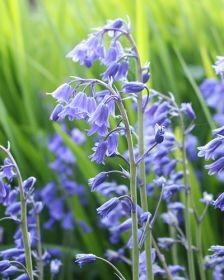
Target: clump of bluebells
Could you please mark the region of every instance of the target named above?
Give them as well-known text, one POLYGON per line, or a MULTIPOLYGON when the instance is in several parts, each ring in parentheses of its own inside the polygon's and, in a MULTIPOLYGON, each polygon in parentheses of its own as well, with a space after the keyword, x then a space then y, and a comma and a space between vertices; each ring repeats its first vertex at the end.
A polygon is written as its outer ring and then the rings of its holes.
POLYGON ((0 269, 1 279, 7 280, 5 279, 27 280, 36 278, 43 280, 44 278, 44 269, 50 269, 53 276, 59 273, 61 262, 56 256, 53 251, 43 249, 42 244, 42 239, 40 229, 40 220, 39 216, 43 209, 43 205, 42 201, 38 199, 35 188, 36 178, 30 177, 25 180, 22 179, 20 171, 15 160, 10 151, 10 145, 7 149, 0 145, 0 151, 5 154, 4 160, 0 170, 0 202, 5 208, 5 216, 0 219, 3 224, 6 219, 16 224, 17 228, 13 236, 14 246, 10 248, 0 251, 0 269))
MULTIPOLYGON (((82 206, 85 207, 88 205, 88 200, 86 194, 86 187, 83 185, 76 182, 74 175, 75 175, 76 159, 70 148, 66 146, 63 139, 60 135, 56 133, 49 138, 48 143, 48 147, 50 151, 54 156, 54 160, 49 163, 49 167, 57 174, 57 177, 46 185, 42 189, 39 193, 41 200, 48 210, 49 216, 48 221, 44 224, 44 228, 51 231, 54 227, 55 223, 60 223, 62 230, 67 230, 72 231, 77 226, 81 228, 86 233, 91 232, 91 228, 83 221, 79 219, 75 219, 74 214, 71 209, 72 197, 77 196, 82 206)), ((64 132, 68 134, 76 145, 83 145, 86 140, 85 136, 78 128, 74 128, 70 131, 64 123, 61 126, 64 132)))
MULTIPOLYGON (((196 152, 197 140, 192 132, 196 115, 190 103, 177 104, 172 94, 165 95, 152 89, 147 86, 150 76, 149 62, 142 64, 137 47, 131 33, 131 25, 129 20, 118 19, 107 21, 106 25, 98 28, 72 50, 67 57, 87 67, 91 67, 97 60, 103 69, 100 78, 81 78, 72 76, 69 81, 58 87, 51 95, 56 99, 57 104, 51 115, 51 120, 55 121, 70 120, 85 120, 88 127, 87 136, 93 136, 94 144, 89 158, 97 164, 102 164, 106 169, 88 180, 92 192, 97 192, 105 198, 105 202, 96 209, 101 225, 109 230, 111 243, 115 249, 108 249, 105 253, 105 257, 97 256, 93 252, 76 255, 76 262, 81 266, 101 260, 113 267, 117 276, 121 279, 127 279, 112 262, 123 262, 132 267, 132 279, 152 279, 156 276, 172 279, 197 279, 193 257, 197 255, 200 278, 205 280, 205 264, 203 260, 200 229, 209 205, 215 203, 212 196, 204 192, 201 201, 204 205, 203 213, 198 213, 194 206, 189 178, 188 160, 194 160, 198 157, 196 152), (160 219, 169 227, 170 237, 159 237, 154 228, 160 219), (187 254, 187 263, 178 263, 177 252, 177 245, 183 246, 187 254), (195 218, 198 237, 197 242, 193 245, 190 218, 195 218), (130 102, 132 102, 132 109, 135 114, 137 122, 131 122, 129 116, 130 102), (117 167, 112 170, 107 168, 107 158, 112 159, 117 167), (168 264, 166 258, 166 250, 171 248, 172 255, 172 263, 168 264), (123 152, 120 146, 121 141, 127 141, 127 151, 123 152), (126 184, 119 185, 119 177, 126 180, 126 184), (168 210, 160 215, 162 204, 168 210), (185 200, 179 199, 182 192, 185 200), (129 232, 129 240, 124 239, 129 232)), ((214 67, 219 74, 223 71, 222 58, 214 67)), ((219 147, 218 141, 213 147, 219 147)), ((219 135, 219 142, 223 138, 219 135)), ((222 205, 217 201, 216 205, 222 205)))
MULTIPOLYGON (((93 152, 89 156, 90 160, 103 166, 104 170, 88 181, 91 192, 100 194, 102 203, 98 205, 96 212, 99 217, 99 225, 109 230, 109 240, 112 247, 107 249, 104 256, 98 256, 93 252, 77 253, 75 262, 81 266, 99 261, 105 262, 112 268, 119 279, 126 280, 127 276, 122 273, 115 264, 122 262, 131 268, 133 280, 158 278, 182 280, 206 279, 206 269, 212 268, 214 280, 222 279, 224 274, 224 248, 220 245, 212 246, 209 250, 214 253, 204 258, 202 250, 202 236, 201 227, 210 204, 224 212, 224 192, 214 200, 211 194, 204 192, 200 200, 205 206, 200 214, 195 207, 189 177, 189 162, 197 157, 195 150, 198 141, 192 134, 196 115, 190 103, 177 104, 172 94, 165 95, 147 86, 150 76, 149 62, 142 64, 135 41, 131 34, 131 23, 122 19, 108 20, 105 26, 98 28, 66 56, 88 68, 97 60, 104 69, 99 78, 86 78, 71 77, 69 81, 58 87, 52 94, 57 103, 50 117, 52 121, 85 120, 88 127, 87 135, 93 139, 93 152), (169 236, 160 236, 156 225, 162 220, 169 231, 169 236), (188 256, 186 262, 178 258, 178 246, 182 246, 188 256), (191 224, 193 218, 195 222, 196 238, 195 245, 193 242, 191 224), (134 112, 136 122, 129 119, 130 108, 134 112), (114 162, 112 170, 107 163, 109 157, 114 162), (121 147, 122 140, 127 142, 125 152, 121 147), (197 269, 193 258, 197 258, 197 269)), ((62 264, 54 253, 42 249, 39 215, 45 205, 48 209, 50 217, 44 227, 50 229, 55 222, 60 222, 63 229, 72 230, 77 222, 87 231, 87 225, 75 219, 69 205, 69 198, 76 194, 84 207, 88 203, 84 187, 74 181, 73 168, 76 160, 70 149, 65 145, 62 138, 57 134, 50 137, 49 148, 55 156, 55 160, 49 166, 58 173, 58 182, 51 182, 39 192, 35 191, 35 178, 31 177, 24 181, 9 148, 0 147, 5 156, 0 172, 0 199, 5 208, 5 216, 0 221, 9 220, 16 223, 18 227, 14 235, 14 247, 0 252, 0 272, 4 280, 13 279, 22 280, 38 278, 44 280, 44 267, 50 269, 52 278, 58 273, 62 264)), ((213 131, 214 139, 204 146, 199 147, 198 156, 214 162, 205 166, 210 175, 216 174, 222 175, 224 171, 224 126, 213 131)), ((63 124, 64 132, 68 133, 77 145, 83 145, 86 137, 77 127, 70 130, 63 124)), ((214 67, 217 74, 224 78, 224 59, 220 57, 214 67)))

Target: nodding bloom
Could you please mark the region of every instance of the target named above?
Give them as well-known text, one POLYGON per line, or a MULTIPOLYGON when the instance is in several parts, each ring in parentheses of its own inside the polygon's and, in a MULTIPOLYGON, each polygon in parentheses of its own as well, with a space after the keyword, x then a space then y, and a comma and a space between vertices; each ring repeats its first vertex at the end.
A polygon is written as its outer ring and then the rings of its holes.
POLYGON ((10 267, 11 264, 10 263, 8 260, 4 260, 0 261, 0 272, 2 272, 10 267))
POLYGON ((4 165, 2 166, 3 170, 3 177, 5 177, 10 181, 16 176, 15 172, 14 172, 12 163, 9 158, 5 158, 4 161, 4 165))
POLYGON ((51 261, 50 264, 50 268, 51 274, 55 275, 59 273, 61 265, 62 265, 62 262, 60 260, 56 259, 55 259, 51 261))
POLYGON ((120 202, 120 199, 116 197, 115 197, 113 198, 112 198, 98 208, 97 209, 97 214, 101 215, 102 217, 106 216, 116 207, 117 207, 120 202))
POLYGON ((151 73, 147 72, 143 74, 142 79, 144 84, 147 83, 150 78, 150 74, 151 73))
POLYGON ((163 237, 165 238, 160 238, 156 239, 158 240, 158 246, 162 249, 168 249, 173 246, 176 242, 173 238, 163 237))
POLYGON ((185 112, 187 116, 190 120, 194 120, 196 117, 196 115, 192 107, 192 104, 190 103, 182 103, 181 106, 181 110, 185 112))
POLYGON ((211 164, 207 165, 204 166, 206 167, 204 168, 209 169, 208 174, 211 175, 218 174, 218 175, 224 171, 224 157, 222 157, 220 158, 211 164))
POLYGON ((70 97, 72 93, 72 89, 70 85, 67 83, 63 83, 65 84, 60 85, 55 91, 51 93, 54 98, 60 103, 68 103, 69 101, 69 97, 70 97))
POLYGON ((218 137, 212 140, 204 146, 198 147, 199 153, 198 151, 198 156, 200 157, 204 157, 206 161, 210 159, 214 159, 213 160, 216 158, 217 154, 216 152, 219 147, 224 143, 224 137, 219 137, 218 135, 218 137))
POLYGON ((96 190, 97 187, 101 184, 108 178, 108 174, 106 172, 102 172, 100 173, 93 178, 89 179, 89 182, 88 180, 90 187, 91 185, 91 190, 92 192, 96 190))
POLYGON ((155 142, 158 144, 162 143, 164 141, 165 127, 163 126, 159 126, 161 125, 156 124, 155 131, 155 142))
POLYGON ((105 161, 107 150, 107 141, 103 141, 101 142, 96 144, 96 147, 93 148, 94 152, 93 154, 88 157, 93 161, 94 161, 99 164, 99 163, 103 163, 104 159, 105 161))
POLYGON ((141 92, 145 87, 144 83, 138 82, 128 82, 124 84, 122 90, 123 88, 123 93, 127 94, 130 93, 134 93, 141 92))
POLYGON ((64 108, 61 104, 57 104, 53 111, 52 112, 50 118, 50 120, 55 121, 59 120, 61 117, 60 118, 60 113, 62 112, 64 108))
POLYGON ((213 200, 213 195, 206 192, 203 192, 203 197, 199 200, 202 202, 208 205, 209 204, 211 204, 213 200))
POLYGON ((222 193, 213 203, 214 207, 217 208, 218 208, 222 211, 224 211, 224 193, 222 193))
POLYGON ((213 66, 213 67, 215 70, 216 74, 222 75, 221 76, 223 80, 224 78, 224 58, 223 56, 219 56, 217 57, 218 59, 213 66))
POLYGON ((81 267, 86 264, 93 263, 95 262, 97 258, 96 257, 94 254, 77 254, 76 256, 76 260, 75 262, 79 264, 80 268, 81 267))
POLYGON ((34 177, 30 177, 23 182, 23 187, 25 191, 26 192, 27 192, 33 187, 36 182, 36 178, 34 177))

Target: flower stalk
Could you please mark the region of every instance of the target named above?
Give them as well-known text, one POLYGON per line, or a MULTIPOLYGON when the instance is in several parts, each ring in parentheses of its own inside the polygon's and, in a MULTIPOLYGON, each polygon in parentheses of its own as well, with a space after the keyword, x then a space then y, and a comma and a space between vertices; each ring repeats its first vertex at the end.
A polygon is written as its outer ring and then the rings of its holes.
POLYGON ((14 158, 10 152, 8 147, 7 149, 4 147, 0 145, 0 150, 1 150, 5 153, 12 163, 14 167, 16 175, 18 182, 20 195, 21 209, 21 225, 23 241, 25 254, 26 264, 26 269, 30 280, 33 280, 33 272, 32 261, 30 244, 27 223, 27 215, 26 196, 23 187, 23 182, 21 174, 17 164, 14 158))

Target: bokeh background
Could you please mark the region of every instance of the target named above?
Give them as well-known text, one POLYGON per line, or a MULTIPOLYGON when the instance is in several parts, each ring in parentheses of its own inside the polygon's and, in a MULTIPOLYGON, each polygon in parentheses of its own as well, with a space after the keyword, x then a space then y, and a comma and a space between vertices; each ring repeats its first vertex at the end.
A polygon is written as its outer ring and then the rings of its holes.
MULTIPOLYGON (((86 37, 93 27, 104 25, 107 19, 123 18, 130 17, 134 36, 141 54, 143 61, 151 61, 151 73, 150 86, 165 93, 172 92, 179 101, 191 101, 197 114, 196 125, 194 133, 199 139, 199 144, 205 144, 211 135, 211 129, 216 126, 199 90, 199 86, 204 78, 216 76, 212 67, 217 55, 224 55, 224 0, 158 0, 154 1, 146 0, 104 0, 0 0, 0 143, 5 145, 10 141, 13 152, 21 168, 23 176, 35 176, 38 180, 37 187, 41 188, 55 176, 54 172, 49 168, 48 164, 52 156, 48 149, 48 137, 60 128, 49 121, 50 112, 54 106, 53 99, 44 93, 52 91, 72 75, 93 77, 99 74, 97 66, 90 69, 86 69, 64 57, 76 44, 86 37)), ((58 246, 65 252, 65 261, 59 279, 78 279, 89 279, 93 278, 100 279, 96 267, 86 268, 82 273, 74 263, 74 253, 81 250, 85 252, 97 250, 102 254, 108 246, 106 231, 101 234, 101 239, 96 224, 96 213, 92 210, 97 203, 97 198, 93 197, 91 207, 83 209, 76 198, 72 204, 75 213, 94 229, 87 237, 83 237, 79 232, 72 233, 57 231, 57 227, 50 232, 44 232, 45 246, 58 246)), ((99 168, 90 162, 87 156, 91 153, 91 140, 87 141, 85 148, 76 146, 67 137, 67 142, 77 158, 76 179, 82 183, 87 185, 88 178, 96 174, 99 168)), ((223 240, 223 218, 219 212, 211 210, 203 228, 205 234, 203 239, 205 252, 211 244, 220 244, 223 240)), ((198 200, 203 189, 216 195, 223 188, 219 181, 206 175, 205 171, 203 179, 197 180, 193 173, 191 179, 198 209, 202 207, 198 200)), ((4 237, 2 247, 10 243, 10 238, 4 237)), ((106 273, 104 265, 100 265, 98 271, 106 273)), ((11 225, 7 224, 8 234, 14 230, 11 225)), ((200 162, 193 163, 200 169, 204 163, 200 162)), ((107 277, 113 279, 111 272, 107 277)), ((179 256, 184 259, 184 254, 179 256)))

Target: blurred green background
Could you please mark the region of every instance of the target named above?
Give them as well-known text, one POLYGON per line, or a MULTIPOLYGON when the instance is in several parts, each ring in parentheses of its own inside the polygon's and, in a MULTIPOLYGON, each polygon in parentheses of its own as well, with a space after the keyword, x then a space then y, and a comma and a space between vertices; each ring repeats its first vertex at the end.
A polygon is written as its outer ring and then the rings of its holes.
MULTIPOLYGON (((133 33, 144 62, 149 60, 151 64, 151 77, 150 86, 165 93, 170 91, 174 93, 178 101, 191 101, 197 114, 196 127, 193 133, 199 136, 200 144, 205 144, 209 137, 211 128, 215 126, 209 111, 205 105, 198 89, 200 82, 206 77, 213 77, 214 73, 211 66, 218 55, 224 55, 224 18, 223 14, 224 0, 158 0, 154 1, 146 0, 109 0, 105 1, 101 0, 0 0, 0 7, 0 143, 5 145, 9 139, 16 159, 20 165, 24 177, 32 175, 38 178, 38 187, 42 186, 54 176, 48 166, 49 153, 47 149, 47 137, 56 129, 48 118, 54 105, 51 97, 45 95, 45 92, 51 92, 71 75, 94 77, 100 72, 96 67, 92 69, 85 69, 64 57, 78 42, 86 37, 93 27, 104 25, 106 19, 125 18, 129 16, 132 23, 133 33)), ((204 239, 205 250, 213 243, 222 242, 223 225, 219 223, 220 219, 216 218, 211 224, 208 218, 205 224, 207 235, 204 239)), ((216 194, 221 190, 218 182, 213 178, 206 176, 202 184, 192 175, 193 188, 197 200, 202 188, 216 194)), ((90 175, 85 173, 85 164, 90 164, 88 159, 79 148, 73 146, 73 150, 78 158, 81 179, 85 184, 90 175)), ((99 247, 105 248, 93 233, 91 239, 99 247)), ((76 209, 81 217, 88 215, 84 210, 80 210, 76 203, 76 209)), ((210 220, 219 213, 210 210, 210 220)), ((91 145, 87 146, 86 155, 90 154, 91 145)), ((67 279, 72 279, 71 273, 67 272, 67 279)), ((97 173, 92 166, 91 176, 97 173)))

